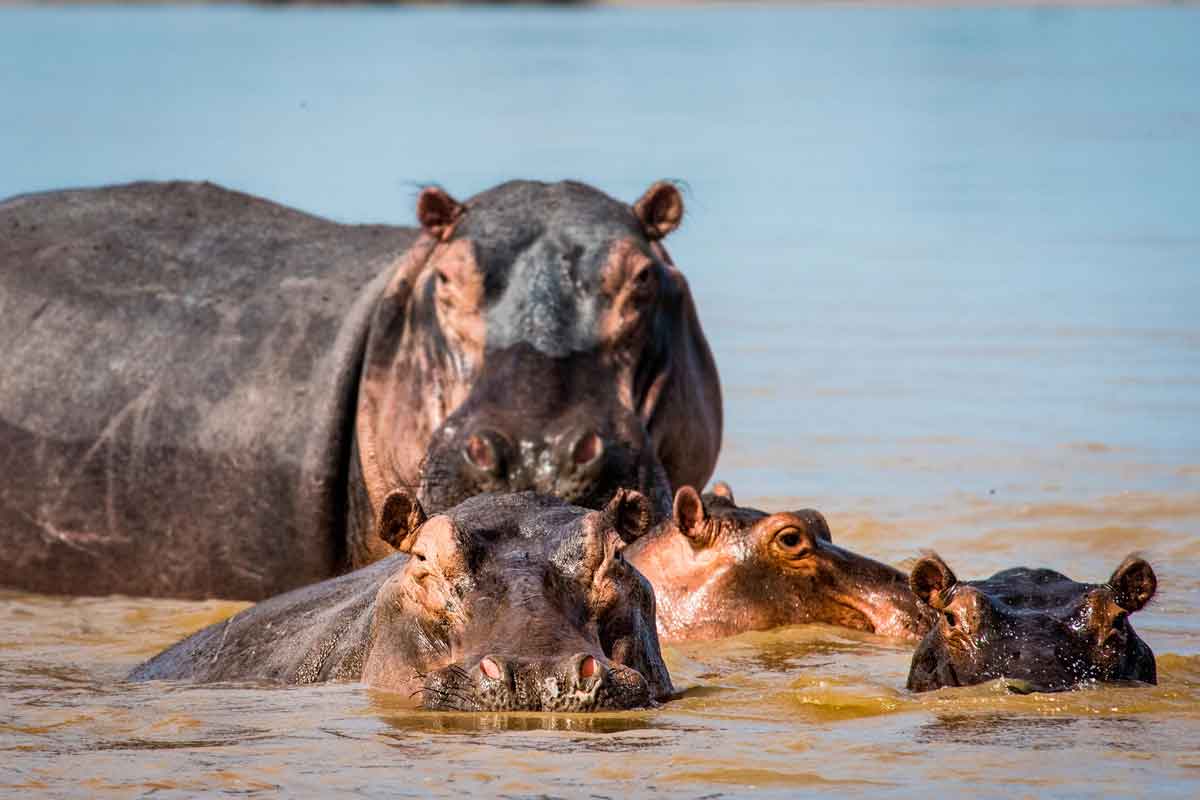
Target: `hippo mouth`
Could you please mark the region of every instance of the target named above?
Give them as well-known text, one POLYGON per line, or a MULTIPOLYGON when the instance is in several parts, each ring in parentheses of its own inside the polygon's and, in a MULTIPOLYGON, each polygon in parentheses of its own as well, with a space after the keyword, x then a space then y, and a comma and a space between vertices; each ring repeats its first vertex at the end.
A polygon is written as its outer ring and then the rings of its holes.
POLYGON ((639 672, 627 667, 602 661, 589 655, 581 655, 570 659, 570 668, 546 670, 493 656, 485 656, 469 669, 457 664, 423 676, 418 675, 423 687, 413 694, 421 697, 420 709, 432 711, 501 712, 510 711, 578 713, 625 710, 651 707, 655 704, 646 681, 639 672))

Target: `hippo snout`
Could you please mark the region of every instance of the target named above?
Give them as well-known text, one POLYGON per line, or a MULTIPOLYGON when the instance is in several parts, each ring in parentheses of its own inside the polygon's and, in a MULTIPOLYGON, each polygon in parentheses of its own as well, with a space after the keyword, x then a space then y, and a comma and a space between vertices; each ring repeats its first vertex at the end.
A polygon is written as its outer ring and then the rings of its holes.
POLYGON ((554 483, 578 483, 593 480, 603 472, 605 455, 608 444, 598 431, 585 427, 575 428, 547 440, 510 437, 492 428, 482 427, 467 434, 462 447, 462 456, 470 473, 481 482, 501 482, 508 490, 539 489, 547 490, 558 488, 554 483))
POLYGON ((455 664, 427 677, 423 705, 429 710, 586 712, 644 707, 653 704, 646 680, 637 671, 588 653, 579 653, 562 658, 537 659, 487 654, 469 667, 455 664))

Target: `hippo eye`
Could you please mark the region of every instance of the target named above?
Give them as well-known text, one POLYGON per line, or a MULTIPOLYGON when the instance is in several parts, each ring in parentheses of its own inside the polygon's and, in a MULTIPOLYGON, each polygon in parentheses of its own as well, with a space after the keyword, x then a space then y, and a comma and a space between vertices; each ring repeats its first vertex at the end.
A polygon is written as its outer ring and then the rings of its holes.
POLYGON ((957 618, 954 612, 948 610, 943 612, 943 616, 948 626, 952 628, 957 624, 957 618))
POLYGON ((801 530, 793 527, 783 529, 776 534, 775 541, 778 547, 782 549, 788 558, 798 558, 806 555, 809 543, 801 530))

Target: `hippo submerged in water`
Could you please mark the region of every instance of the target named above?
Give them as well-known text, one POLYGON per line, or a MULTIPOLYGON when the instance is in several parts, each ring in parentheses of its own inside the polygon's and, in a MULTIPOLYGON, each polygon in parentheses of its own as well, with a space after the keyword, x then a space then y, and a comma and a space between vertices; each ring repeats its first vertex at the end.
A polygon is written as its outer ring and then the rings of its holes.
POLYGON ((949 686, 964 686, 1007 677, 1034 691, 1062 691, 1089 682, 1132 680, 1152 684, 1157 681, 1154 653, 1129 625, 1129 615, 1142 609, 1154 595, 1158 584, 1153 569, 1143 558, 1128 557, 1104 584, 1078 583, 1053 570, 1017 568, 1000 572, 985 580, 960 582, 948 566, 936 554, 919 560, 909 576, 913 591, 939 618, 914 652, 907 687, 918 692, 949 686))
POLYGON ((683 216, 678 190, 656 183, 631 207, 581 183, 509 182, 461 203, 436 187, 422 191, 416 204, 421 229, 336 224, 207 184, 145 184, 17 197, 0 204, 0 516, 0 585, 46 592, 258 599, 369 563, 393 552, 374 533, 387 490, 407 486, 432 513, 480 492, 535 490, 598 509, 622 486, 644 491, 660 517, 670 512, 671 485, 706 481, 717 456, 722 424, 718 377, 687 286, 660 243, 683 216))
POLYGON ((653 523, 650 503, 638 493, 620 490, 601 512, 572 506, 559 499, 530 493, 477 496, 427 521, 418 502, 402 490, 389 494, 381 519, 383 537, 402 551, 355 572, 270 599, 203 630, 139 666, 130 680, 257 681, 304 684, 335 680, 360 680, 374 688, 395 691, 428 709, 578 711, 645 707, 667 698, 673 691, 655 633, 653 591, 645 579, 621 556, 625 542, 641 535, 653 523))
POLYGON ((738 507, 727 484, 718 484, 715 491, 702 497, 691 487, 682 487, 675 496, 672 518, 627 548, 626 557, 652 582, 657 596, 659 636, 666 641, 712 638, 800 623, 827 623, 899 638, 917 639, 932 625, 934 613, 919 604, 909 588, 906 575, 893 568, 834 545, 827 522, 819 512, 807 510, 771 514, 751 508, 738 507))

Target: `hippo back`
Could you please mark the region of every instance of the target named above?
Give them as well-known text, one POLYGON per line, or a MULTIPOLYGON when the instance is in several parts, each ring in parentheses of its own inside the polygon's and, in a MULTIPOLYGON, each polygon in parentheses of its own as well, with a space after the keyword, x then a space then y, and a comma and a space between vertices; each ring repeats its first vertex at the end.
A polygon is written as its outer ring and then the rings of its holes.
POLYGON ((260 598, 334 574, 344 560, 343 522, 355 392, 371 311, 397 257, 416 237, 411 229, 337 224, 208 184, 145 184, 24 196, 0 203, 0 532, 0 584, 43 592, 260 598))
POLYGON ((137 667, 127 678, 133 681, 160 680, 185 680, 197 682, 258 681, 286 684, 305 684, 336 680, 356 680, 361 677, 376 597, 381 585, 409 556, 398 554, 355 572, 273 597, 192 635, 137 667))

